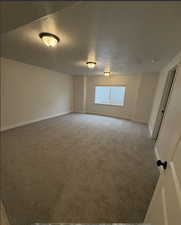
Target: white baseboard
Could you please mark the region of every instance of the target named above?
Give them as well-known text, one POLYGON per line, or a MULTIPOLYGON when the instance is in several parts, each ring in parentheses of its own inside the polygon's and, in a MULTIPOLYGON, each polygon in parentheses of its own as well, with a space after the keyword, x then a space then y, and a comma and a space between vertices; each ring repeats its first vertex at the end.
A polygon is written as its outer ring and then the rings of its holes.
POLYGON ((132 120, 130 118, 116 115, 109 114, 105 113, 93 112, 85 112, 85 114, 92 114, 106 116, 110 117, 123 119, 128 120, 132 120))
POLYGON ((147 122, 140 120, 136 120, 136 119, 124 116, 110 114, 108 113, 93 112, 84 112, 82 113, 92 114, 101 115, 111 117, 123 119, 131 121, 138 123, 140 123, 146 125, 147 125, 147 122))
POLYGON ((60 116, 65 115, 73 112, 71 111, 67 111, 69 112, 65 112, 52 115, 45 117, 39 118, 34 120, 24 121, 16 124, 10 125, 0 128, 1 133, 3 131, 4 131, 19 127, 34 123, 44 120, 60 116))
POLYGON ((147 125, 148 123, 142 120, 138 120, 133 118, 134 119, 130 119, 134 122, 139 123, 147 125))
POLYGON ((84 111, 74 111, 74 113, 86 114, 88 112, 84 111))

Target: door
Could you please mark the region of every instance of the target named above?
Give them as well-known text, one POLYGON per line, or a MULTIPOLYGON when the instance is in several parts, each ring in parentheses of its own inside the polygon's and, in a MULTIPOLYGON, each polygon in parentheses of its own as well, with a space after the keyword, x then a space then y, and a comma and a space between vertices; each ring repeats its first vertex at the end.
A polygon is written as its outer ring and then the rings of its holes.
POLYGON ((156 120, 155 126, 153 132, 152 138, 156 141, 158 137, 161 126, 163 119, 165 111, 168 101, 171 91, 175 77, 176 72, 176 68, 174 68, 170 70, 168 74, 166 82, 163 93, 160 105, 158 114, 156 120))
POLYGON ((149 222, 153 225, 181 225, 181 120, 180 122, 181 114, 181 62, 177 65, 177 70, 174 83, 169 99, 158 138, 155 147, 157 151, 159 157, 162 161, 166 161, 169 163, 165 171, 161 165, 161 172, 159 180, 157 185, 150 205, 145 218, 145 222, 149 222))
POLYGON ((2 201, 0 201, 0 224, 3 225, 10 225, 6 212, 6 210, 5 209, 2 201))
POLYGON ((178 139, 177 143, 174 150, 171 158, 169 161, 166 169, 160 169, 161 174, 152 200, 145 219, 145 223, 149 223, 152 225, 181 225, 181 135, 178 139))

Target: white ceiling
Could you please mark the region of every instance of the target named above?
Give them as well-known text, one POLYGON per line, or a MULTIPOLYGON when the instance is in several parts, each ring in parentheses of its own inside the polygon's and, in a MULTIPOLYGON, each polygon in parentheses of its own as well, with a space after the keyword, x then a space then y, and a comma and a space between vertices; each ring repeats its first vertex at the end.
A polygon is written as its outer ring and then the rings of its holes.
POLYGON ((56 12, 50 15, 44 16, 31 22, 5 33, 1 36, 2 56, 57 71, 67 73, 74 75, 84 75, 91 74, 102 75, 105 68, 110 69, 112 74, 124 74, 148 72, 157 72, 175 56, 181 49, 181 2, 118 2, 120 1, 113 2, 109 1, 101 2, 94 1, 90 2, 84 2, 67 7, 56 12), (59 36, 61 40, 57 48, 51 49, 46 47, 42 42, 38 36, 40 32, 50 32, 59 36), (87 69, 86 62, 96 60, 97 64, 96 69, 93 70, 87 69), (153 58, 156 62, 152 63, 153 58))
POLYGON ((1 23, 0 29, 0 33, 4 33, 16 28, 19 26, 21 26, 31 22, 41 17, 46 15, 63 9, 67 7, 69 7, 78 2, 72 1, 11 1, 7 0, 9 1, 1 1, 0 4, 0 12, 1 16, 0 25, 1 23))

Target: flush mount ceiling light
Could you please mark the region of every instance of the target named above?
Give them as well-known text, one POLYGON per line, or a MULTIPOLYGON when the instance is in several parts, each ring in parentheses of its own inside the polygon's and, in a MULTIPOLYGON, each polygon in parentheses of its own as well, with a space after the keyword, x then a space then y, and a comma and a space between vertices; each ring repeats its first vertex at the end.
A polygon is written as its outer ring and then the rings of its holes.
POLYGON ((96 62, 87 62, 88 68, 92 69, 95 68, 96 64, 96 62))
POLYGON ((46 46, 51 47, 55 47, 58 43, 60 41, 59 37, 58 37, 55 35, 50 33, 44 32, 43 32, 39 34, 39 36, 42 40, 46 46))
POLYGON ((110 72, 104 72, 104 73, 105 76, 109 76, 110 74, 110 72))

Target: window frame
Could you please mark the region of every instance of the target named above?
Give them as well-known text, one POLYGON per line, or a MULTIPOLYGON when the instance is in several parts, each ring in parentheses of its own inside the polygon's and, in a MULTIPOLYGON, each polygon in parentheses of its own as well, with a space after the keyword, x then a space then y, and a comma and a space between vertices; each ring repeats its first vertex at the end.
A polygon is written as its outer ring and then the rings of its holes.
POLYGON ((126 92, 127 86, 124 84, 96 84, 94 87, 94 104, 97 105, 107 106, 120 107, 125 107, 126 92), (121 105, 115 104, 111 104, 99 103, 95 103, 96 91, 96 87, 125 87, 125 94, 124 96, 123 105, 119 104, 121 105))

